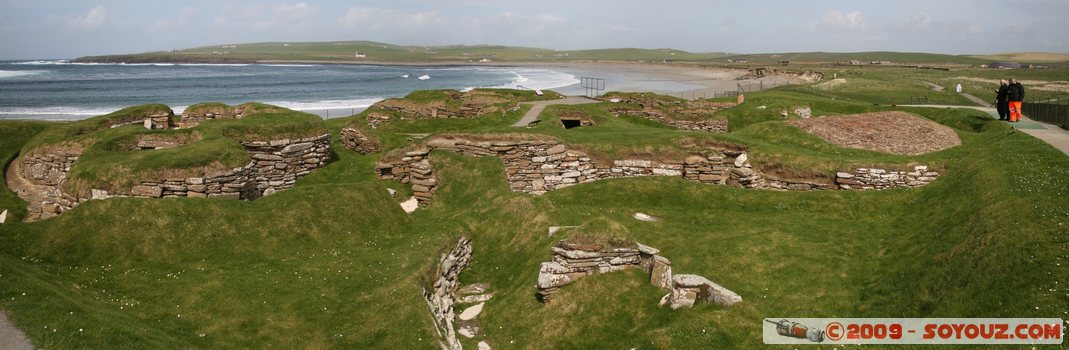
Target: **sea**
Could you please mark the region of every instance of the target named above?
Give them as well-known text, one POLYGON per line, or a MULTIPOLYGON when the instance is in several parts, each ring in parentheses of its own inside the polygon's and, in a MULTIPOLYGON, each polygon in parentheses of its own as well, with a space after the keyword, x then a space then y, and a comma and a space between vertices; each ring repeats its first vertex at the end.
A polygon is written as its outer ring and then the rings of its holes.
POLYGON ((552 69, 491 66, 411 66, 312 64, 126 64, 76 63, 65 60, 30 60, 26 61, 0 61, 0 119, 75 120, 106 114, 125 107, 150 103, 164 103, 180 114, 189 105, 201 102, 221 102, 233 105, 248 102, 261 102, 316 114, 326 118, 344 117, 360 112, 378 101, 393 97, 402 97, 415 90, 438 89, 467 90, 480 87, 542 89, 575 88, 580 81, 576 75, 552 69))

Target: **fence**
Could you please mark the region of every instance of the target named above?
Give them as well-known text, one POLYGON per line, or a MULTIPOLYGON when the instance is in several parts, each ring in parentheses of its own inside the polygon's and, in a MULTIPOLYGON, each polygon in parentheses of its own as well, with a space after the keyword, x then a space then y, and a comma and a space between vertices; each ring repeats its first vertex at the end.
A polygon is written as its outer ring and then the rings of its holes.
POLYGON ((700 99, 724 97, 733 97, 745 93, 760 91, 774 88, 779 86, 788 85, 788 82, 778 81, 767 81, 760 80, 756 81, 750 81, 737 83, 736 90, 728 90, 708 92, 704 91, 681 92, 678 97, 685 99, 700 99))
POLYGON ((1040 121, 1053 124, 1069 129, 1069 97, 1061 97, 1063 98, 1047 99, 1036 101, 1027 101, 1022 104, 1022 113, 1034 120, 1040 121))

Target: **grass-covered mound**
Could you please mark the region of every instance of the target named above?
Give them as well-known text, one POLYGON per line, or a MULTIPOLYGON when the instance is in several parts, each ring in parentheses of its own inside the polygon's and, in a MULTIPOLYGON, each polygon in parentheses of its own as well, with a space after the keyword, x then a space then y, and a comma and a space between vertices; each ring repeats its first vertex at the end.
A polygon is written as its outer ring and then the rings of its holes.
POLYGON ((496 89, 482 88, 463 92, 452 90, 427 90, 415 91, 402 98, 393 98, 379 101, 368 109, 371 114, 402 119, 473 118, 481 117, 493 114, 503 114, 518 107, 518 103, 533 101, 559 99, 564 96, 552 91, 546 91, 540 96, 532 90, 496 89))
POLYGON ((128 107, 105 115, 62 124, 52 127, 37 135, 23 145, 22 154, 30 154, 55 148, 65 148, 80 150, 100 140, 101 136, 97 132, 118 126, 132 124, 140 124, 146 118, 154 116, 173 117, 173 113, 168 106, 161 104, 148 104, 144 105, 128 107))
MULTIPOLYGON (((568 106, 603 120, 597 127, 565 129, 549 124, 559 107, 548 108, 539 127, 510 128, 523 111, 508 112, 498 119, 397 121, 373 130, 388 152, 423 140, 415 134, 532 132, 605 153, 652 152, 721 142, 745 147, 755 166, 787 172, 829 171, 862 164, 883 165, 932 164, 944 170, 939 180, 923 188, 880 191, 774 192, 700 184, 676 178, 656 177, 597 181, 536 196, 508 190, 503 163, 494 157, 468 158, 449 152, 431 152, 439 184, 433 203, 409 216, 402 212, 385 188, 407 193, 407 185, 374 179, 373 168, 381 154, 359 155, 336 146, 337 160, 300 180, 294 188, 254 202, 125 198, 90 202, 49 221, 0 225, 0 306, 42 348, 436 348, 435 332, 422 295, 420 277, 437 259, 436 253, 461 233, 473 239, 474 263, 460 276, 462 283, 487 282, 495 294, 479 317, 487 340, 496 348, 762 348, 761 319, 768 317, 1058 317, 1069 311, 1065 293, 1069 228, 1069 159, 1044 143, 970 111, 914 108, 910 111, 955 129, 963 145, 923 156, 903 156, 838 147, 786 124, 775 110, 754 108, 762 104, 809 104, 820 116, 890 109, 869 103, 836 101, 795 92, 775 91, 749 95, 744 105, 723 111, 744 125, 725 135, 685 131, 613 116, 600 105, 568 106), (743 302, 727 309, 707 304, 677 311, 655 306, 665 292, 650 285, 645 273, 630 271, 583 279, 561 290, 548 305, 536 301, 534 287, 539 267, 561 236, 547 237, 547 226, 579 226, 568 232, 640 242, 659 248, 676 270, 705 276, 743 296, 743 302), (638 211, 662 220, 648 223, 631 218, 638 211)), ((0 158, 9 157, 21 147, 21 139, 0 141, 0 158)), ((5 130, 32 134, 38 127, 0 125, 5 130)), ((341 119, 327 122, 334 131, 352 121, 341 119)))
POLYGON ((29 140, 22 149, 22 153, 46 152, 57 147, 76 147, 81 155, 71 168, 64 190, 69 193, 84 193, 91 189, 115 190, 129 187, 141 180, 192 177, 245 165, 251 158, 239 142, 302 138, 321 135, 328 132, 322 119, 315 115, 262 104, 244 104, 239 106, 245 113, 241 119, 209 119, 189 129, 145 129, 141 124, 113 127, 143 118, 146 113, 158 113, 168 107, 161 105, 150 105, 127 108, 107 115, 51 127, 29 140), (139 149, 138 141, 146 139, 172 141, 179 146, 165 149, 139 149))

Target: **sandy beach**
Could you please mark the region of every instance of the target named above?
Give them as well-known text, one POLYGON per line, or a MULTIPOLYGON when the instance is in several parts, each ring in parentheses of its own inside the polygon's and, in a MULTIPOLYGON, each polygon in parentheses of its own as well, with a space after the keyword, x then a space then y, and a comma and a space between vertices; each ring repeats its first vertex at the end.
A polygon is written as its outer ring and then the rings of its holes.
MULTIPOLYGON (((566 63, 547 65, 530 65, 529 67, 555 70, 575 75, 577 77, 590 77, 604 79, 605 88, 603 92, 614 91, 637 92, 651 92, 685 98, 711 98, 729 91, 738 91, 740 84, 744 90, 759 89, 762 85, 766 88, 789 83, 789 79, 782 77, 767 77, 760 79, 739 79, 750 72, 744 69, 705 67, 683 64, 619 63, 566 63)), ((587 91, 577 84, 553 90, 569 95, 582 95, 587 91)))

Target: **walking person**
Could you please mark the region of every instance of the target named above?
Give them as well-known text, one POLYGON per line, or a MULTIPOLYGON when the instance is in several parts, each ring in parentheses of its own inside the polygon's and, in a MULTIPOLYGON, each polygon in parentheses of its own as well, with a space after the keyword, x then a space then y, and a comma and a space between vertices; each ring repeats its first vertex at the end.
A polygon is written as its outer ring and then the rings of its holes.
POLYGON ((1020 81, 1014 78, 1009 79, 1008 92, 1010 122, 1018 123, 1021 117, 1021 111, 1022 103, 1025 93, 1023 86, 1020 81))
POLYGON ((1010 120, 1009 115, 1009 106, 1008 91, 1009 89, 1008 82, 1004 79, 1000 81, 1000 86, 996 91, 996 105, 999 116, 999 121, 1006 121, 1010 120))

